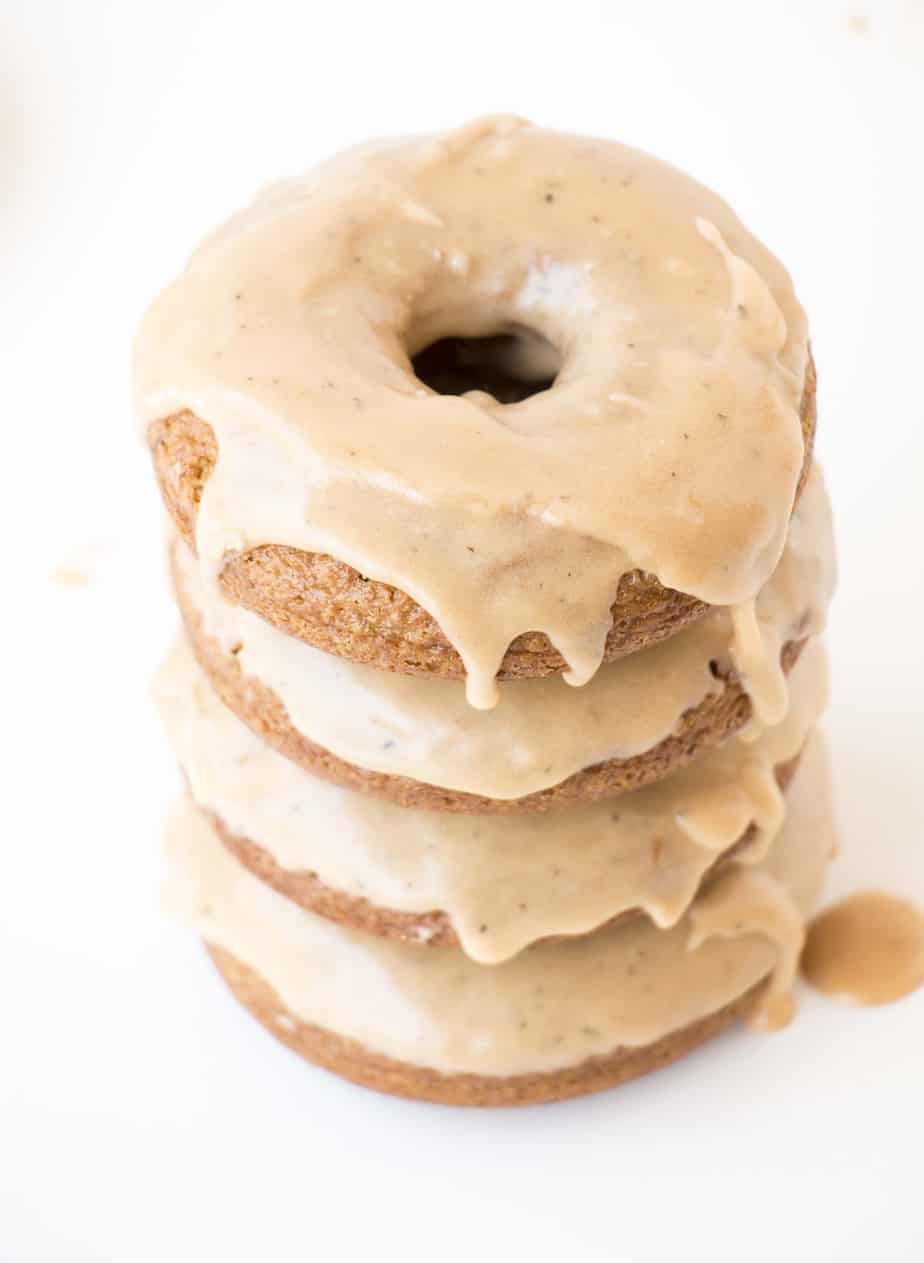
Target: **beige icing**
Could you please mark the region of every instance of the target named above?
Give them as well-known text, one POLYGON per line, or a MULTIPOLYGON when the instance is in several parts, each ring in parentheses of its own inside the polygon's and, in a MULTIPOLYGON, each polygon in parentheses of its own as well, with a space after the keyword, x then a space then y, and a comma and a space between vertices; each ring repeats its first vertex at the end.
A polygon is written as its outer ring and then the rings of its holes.
POLYGON ((737 858, 751 865, 763 859, 783 820, 784 804, 773 771, 800 751, 826 700, 826 671, 822 647, 814 643, 804 652, 792 675, 792 704, 785 721, 750 746, 733 740, 662 782, 619 799, 551 814, 478 817, 405 809, 331 785, 308 774, 266 745, 221 704, 184 646, 178 644, 160 671, 157 692, 160 709, 195 802, 221 819, 232 832, 257 843, 288 871, 311 871, 332 889, 365 898, 378 907, 414 912, 445 911, 468 956, 485 964, 507 959, 535 940, 552 935, 586 933, 627 909, 640 907, 661 927, 673 925, 686 910, 706 869, 754 823, 758 830, 737 858))
POLYGON ((350 931, 306 912, 256 879, 229 854, 206 821, 188 804, 174 821, 169 838, 168 907, 204 936, 255 969, 276 991, 292 1016, 355 1039, 372 1050, 400 1060, 445 1071, 503 1075, 558 1069, 623 1046, 644 1046, 723 1007, 769 974, 779 970, 780 986, 788 979, 802 940, 802 918, 814 902, 834 841, 825 759, 819 743, 812 741, 790 790, 790 814, 766 861, 746 874, 730 871, 674 928, 659 930, 641 918, 573 939, 538 944, 504 963, 486 969, 452 948, 426 950, 350 931))
MULTIPOLYGON (((206 632, 237 657, 243 671, 267 684, 282 700, 296 729, 315 743, 360 767, 498 799, 514 799, 559 783, 575 772, 610 758, 628 758, 648 750, 674 731, 683 713, 723 687, 708 668, 711 661, 728 664, 732 625, 727 611, 716 611, 663 643, 604 666, 582 690, 567 689, 559 677, 499 684, 500 704, 490 712, 474 711, 457 681, 425 679, 384 672, 323 653, 277 629, 248 610, 228 604, 185 548, 177 547, 180 582, 203 619, 206 632)), ((833 550, 828 502, 820 472, 813 471, 794 515, 793 538, 756 605, 773 645, 820 629, 833 581, 833 550)))
POLYGON ((205 243, 149 312, 138 336, 136 360, 137 402, 143 425, 188 407, 215 429, 220 454, 198 509, 197 549, 209 574, 217 574, 228 551, 273 542, 330 554, 407 592, 433 614, 464 660, 470 702, 484 708, 497 702, 494 674, 511 639, 528 630, 546 631, 569 664, 568 682, 584 684, 598 669, 620 575, 637 566, 713 604, 740 605, 753 599, 779 560, 804 452, 798 414, 807 358, 806 321, 784 270, 715 195, 663 162, 615 143, 557 134, 509 118, 481 120, 454 134, 360 147, 266 193, 205 243), (484 393, 437 395, 415 376, 408 358, 445 335, 482 336, 525 327, 548 339, 562 364, 552 388, 505 405, 484 393))

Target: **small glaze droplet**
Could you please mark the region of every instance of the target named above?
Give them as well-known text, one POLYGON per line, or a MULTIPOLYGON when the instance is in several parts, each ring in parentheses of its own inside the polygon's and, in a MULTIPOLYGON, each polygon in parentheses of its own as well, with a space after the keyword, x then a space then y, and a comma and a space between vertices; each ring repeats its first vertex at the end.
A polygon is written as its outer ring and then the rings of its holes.
POLYGON ((756 1029, 767 1031, 776 1031, 784 1028, 792 1022, 795 1011, 795 1002, 790 992, 781 992, 767 995, 755 1013, 751 1022, 752 1026, 756 1029))

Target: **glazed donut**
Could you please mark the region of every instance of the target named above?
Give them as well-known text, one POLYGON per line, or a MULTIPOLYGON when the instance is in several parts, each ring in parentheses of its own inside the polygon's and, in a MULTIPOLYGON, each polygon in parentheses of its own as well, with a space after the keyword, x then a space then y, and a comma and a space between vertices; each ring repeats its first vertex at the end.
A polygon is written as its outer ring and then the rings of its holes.
POLYGON ((766 988, 762 981, 725 1006, 641 1048, 620 1048, 610 1054, 586 1058, 572 1067, 536 1073, 507 1076, 456 1073, 447 1074, 382 1055, 369 1046, 299 1018, 289 1010, 275 989, 257 972, 225 949, 205 942, 216 969, 238 1002, 274 1037, 309 1062, 365 1088, 397 1097, 447 1105, 485 1107, 533 1105, 561 1101, 613 1088, 670 1065, 729 1028, 736 1020, 748 1020, 760 1003, 766 988))
MULTIPOLYGON (((174 593, 188 642, 198 664, 225 705, 269 745, 308 772, 356 792, 385 798, 399 806, 465 814, 503 814, 547 811, 618 796, 655 783, 688 764, 703 750, 719 744, 746 726, 753 713, 751 699, 728 660, 710 656, 710 649, 727 652, 729 637, 710 627, 684 648, 693 686, 701 698, 693 704, 672 709, 670 699, 652 694, 658 711, 668 707, 667 735, 643 743, 640 752, 583 763, 579 751, 565 738, 561 756, 580 765, 560 780, 522 794, 499 796, 499 785, 516 771, 541 776, 547 767, 532 748, 517 770, 519 742, 509 745, 510 758, 501 761, 506 735, 502 727, 493 741, 484 727, 475 730, 465 765, 459 759, 466 751, 445 722, 434 732, 446 695, 432 695, 440 681, 421 682, 430 692, 423 718, 412 724, 415 737, 405 770, 381 770, 384 763, 392 769, 402 756, 398 747, 383 743, 381 753, 368 748, 351 758, 308 736, 301 725, 309 714, 322 722, 329 703, 305 695, 297 724, 281 695, 260 674, 246 672, 237 643, 229 648, 211 635, 185 588, 177 562, 183 553, 174 552, 174 593), (429 738, 442 739, 450 765, 449 785, 420 779, 419 767, 428 765, 417 744, 429 738), (482 791, 458 786, 476 782, 484 787, 482 791)), ((660 657, 630 677, 634 697, 667 673, 660 657)), ((797 661, 805 640, 790 640, 783 645, 779 666, 785 677, 797 661)), ((356 704, 359 698, 349 695, 342 701, 344 718, 357 717, 365 729, 365 712, 356 704)), ((536 681, 524 701, 537 720, 549 698, 535 696, 536 681)), ((562 715, 562 735, 579 729, 582 706, 569 724, 562 715)), ((318 686, 316 659, 305 678, 311 692, 318 686)), ((514 724, 520 733, 530 728, 528 712, 514 724)), ((491 715, 504 716, 508 710, 507 694, 491 715)), ((579 697, 594 710, 593 695, 579 697)), ((615 707, 603 713, 605 717, 619 718, 615 707)), ((657 656, 661 645, 644 652, 657 656)))
POLYGON ((482 707, 496 702, 495 680, 537 677, 564 669, 569 683, 585 683, 603 661, 650 646, 702 617, 710 606, 752 602, 780 556, 793 503, 809 468, 815 417, 815 381, 804 316, 783 268, 714 194, 667 165, 618 144, 555 134, 503 117, 484 120, 448 137, 411 140, 352 151, 265 195, 204 244, 144 320, 135 355, 139 409, 165 502, 180 532, 229 597, 293 636, 344 658, 399 672, 466 678, 470 700, 482 707))

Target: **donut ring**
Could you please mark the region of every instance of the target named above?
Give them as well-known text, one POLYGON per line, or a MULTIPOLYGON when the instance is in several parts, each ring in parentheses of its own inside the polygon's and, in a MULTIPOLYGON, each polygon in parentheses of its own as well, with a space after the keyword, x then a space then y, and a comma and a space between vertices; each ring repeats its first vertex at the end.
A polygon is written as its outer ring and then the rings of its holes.
MULTIPOLYGON (((466 675, 462 660, 433 617, 409 596, 388 584, 364 577, 351 566, 330 556, 280 545, 270 544, 227 555, 218 580, 228 599, 260 615, 277 628, 321 650, 372 667, 406 674, 461 679, 466 675)), ((146 434, 153 466, 164 505, 181 538, 195 552, 195 528, 200 499, 219 455, 213 428, 188 411, 151 423, 146 434)), ((609 662, 662 641, 709 612, 710 606, 694 597, 662 586, 656 577, 636 569, 623 576, 612 609, 612 625, 607 635, 603 661, 609 662)), ((519 635, 510 645, 497 676, 499 680, 539 678, 565 670, 565 661, 543 632, 519 635)), ((805 454, 796 494, 798 500, 811 467, 816 421, 816 373, 810 354, 800 412, 805 454)))
POLYGON ((494 704, 493 678, 531 678, 571 668, 572 683, 587 680, 600 663, 658 642, 717 605, 750 601, 773 567, 814 441, 815 384, 805 320, 785 272, 720 199, 678 171, 621 145, 546 132, 513 118, 481 119, 453 134, 364 147, 266 193, 209 240, 152 308, 140 331, 136 361, 139 410, 165 501, 182 536, 197 545, 229 597, 295 637, 347 659, 397 672, 462 678, 475 707, 494 704), (513 356, 493 362, 466 390, 435 353, 439 347, 503 342, 514 335, 513 356), (521 393, 491 384, 506 364, 521 393))
POLYGON ((205 942, 205 947, 216 969, 238 1002, 273 1036, 308 1062, 367 1089, 406 1099, 457 1106, 490 1107, 530 1105, 561 1101, 616 1087, 658 1069, 665 1068, 723 1032, 737 1020, 746 1020, 757 1007, 767 984, 763 980, 727 1006, 645 1047, 619 1049, 561 1070, 503 1077, 472 1074, 445 1074, 388 1057, 334 1032, 302 1021, 289 1011, 273 988, 260 974, 220 947, 205 942))
MULTIPOLYGON (((434 785, 402 775, 372 771, 342 759, 305 736, 295 726, 278 694, 256 677, 243 672, 239 659, 206 632, 199 613, 183 588, 174 551, 171 561, 174 594, 191 652, 219 697, 238 718, 273 748, 310 773, 350 789, 383 797, 401 806, 451 812, 503 814, 553 810, 578 803, 613 797, 649 785, 688 764, 699 751, 719 744, 746 724, 752 715, 751 701, 733 670, 715 667, 713 673, 724 682, 724 688, 684 713, 674 732, 650 749, 627 759, 613 759, 578 771, 556 785, 515 799, 497 799, 434 785)), ((781 665, 786 673, 792 670, 808 640, 788 640, 781 650, 781 665)))
MULTIPOLYGON (((420 947, 462 947, 447 914, 440 910, 418 913, 378 906, 362 896, 349 894, 326 885, 312 871, 291 871, 282 867, 269 851, 250 839, 233 833, 216 814, 209 811, 208 816, 220 840, 242 865, 263 881, 304 909, 346 927, 420 947)), ((704 875, 700 885, 700 891, 725 869, 737 851, 746 847, 756 834, 753 823, 730 848, 718 856, 704 875)), ((795 774, 802 752, 776 767, 775 776, 780 789, 785 791, 795 774)), ((630 907, 596 928, 644 915, 641 909, 630 907)))

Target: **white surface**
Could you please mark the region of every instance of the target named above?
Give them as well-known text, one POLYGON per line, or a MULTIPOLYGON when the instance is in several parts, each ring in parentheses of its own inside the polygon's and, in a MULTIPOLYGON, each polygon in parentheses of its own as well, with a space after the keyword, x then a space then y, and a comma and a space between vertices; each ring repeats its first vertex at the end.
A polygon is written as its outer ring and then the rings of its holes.
POLYGON ((833 750, 844 848, 830 892, 873 883, 924 897, 921 823, 924 571, 920 122, 924 108, 924 7, 919 0, 861 4, 868 30, 840 3, 477 2, 455 7, 418 3, 122 3, 3 0, 0 45, 0 315, 5 417, 5 861, 0 889, 0 1254, 1 1263, 247 1259, 609 1260, 654 1263, 678 1258, 913 1263, 924 1257, 921 1150, 924 1109, 924 993, 889 1009, 857 1011, 806 995, 800 1021, 773 1038, 734 1034, 673 1069, 601 1098, 516 1113, 455 1112, 379 1098, 304 1066, 236 1008, 194 942, 158 915, 159 826, 176 777, 148 701, 148 678, 173 624, 159 572, 157 496, 129 417, 127 370, 131 330, 144 305, 201 234, 263 182, 369 133, 440 127, 492 109, 513 109, 548 124, 615 135, 659 152, 719 188, 789 264, 812 319, 820 379, 820 447, 835 500, 843 573, 831 631, 835 695, 827 726, 833 750), (60 564, 88 569, 87 588, 59 587, 51 576, 60 564))

